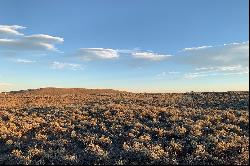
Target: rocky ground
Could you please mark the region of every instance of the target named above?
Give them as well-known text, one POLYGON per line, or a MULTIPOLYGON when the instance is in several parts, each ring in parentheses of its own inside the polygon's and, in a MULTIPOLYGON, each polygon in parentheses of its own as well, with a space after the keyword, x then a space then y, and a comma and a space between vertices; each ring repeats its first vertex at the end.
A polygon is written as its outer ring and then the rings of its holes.
POLYGON ((132 93, 110 90, 64 89, 47 88, 42 89, 5 93, 0 93, 0 164, 125 164, 245 164, 249 164, 249 92, 243 92, 179 93, 164 94, 132 93))

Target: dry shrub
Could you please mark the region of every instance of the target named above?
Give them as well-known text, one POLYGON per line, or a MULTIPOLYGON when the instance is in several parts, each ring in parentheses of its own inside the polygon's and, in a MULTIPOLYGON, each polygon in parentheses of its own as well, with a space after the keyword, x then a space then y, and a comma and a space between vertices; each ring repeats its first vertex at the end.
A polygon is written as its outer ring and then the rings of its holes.
POLYGON ((42 90, 12 94, 7 97, 0 94, 0 164, 55 164, 94 165, 150 164, 213 165, 222 164, 245 165, 249 164, 249 94, 245 92, 207 93, 159 94, 145 94, 96 90, 66 90, 67 94, 60 90, 42 90))

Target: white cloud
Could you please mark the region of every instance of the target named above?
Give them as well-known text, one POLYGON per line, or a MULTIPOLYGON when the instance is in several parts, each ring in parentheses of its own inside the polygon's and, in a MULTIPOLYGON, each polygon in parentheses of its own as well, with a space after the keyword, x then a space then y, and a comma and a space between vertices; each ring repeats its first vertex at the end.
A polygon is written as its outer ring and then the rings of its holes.
POLYGON ((181 51, 189 51, 198 50, 210 48, 213 46, 201 46, 199 47, 193 47, 189 48, 185 48, 181 51))
POLYGON ((39 39, 35 40, 29 38, 23 37, 25 38, 15 39, 0 39, 0 48, 4 49, 2 50, 19 51, 58 51, 57 48, 55 48, 54 44, 50 43, 46 43, 41 37, 40 42, 39 39))
POLYGON ((236 45, 249 44, 249 41, 247 41, 245 42, 237 43, 239 42, 230 43, 226 43, 222 45, 224 46, 236 45))
POLYGON ((216 76, 221 76, 236 75, 245 75, 250 73, 247 71, 242 71, 240 72, 235 72, 219 73, 188 73, 184 74, 184 78, 187 79, 192 79, 200 77, 216 76))
MULTIPOLYGON (((168 55, 155 53, 151 51, 144 51, 137 49, 139 48, 131 49, 119 49, 101 48, 80 48, 76 55, 81 58, 81 59, 86 61, 97 60, 109 60, 116 59, 120 58, 120 54, 126 54, 130 56, 127 56, 123 59, 129 60, 131 57, 135 59, 139 59, 147 61, 162 61, 166 60, 173 55, 168 55)), ((134 63, 137 63, 137 65, 139 61, 138 61, 134 63)))
POLYGON ((201 67, 199 68, 195 68, 196 71, 207 70, 214 70, 216 68, 214 67, 201 67))
POLYGON ((0 25, 0 38, 1 36, 5 37, 11 35, 11 36, 14 35, 23 35, 22 33, 18 32, 18 30, 23 29, 25 29, 25 27, 17 25, 11 25, 13 26, 5 25, 0 25))
POLYGON ((172 74, 176 75, 174 74, 180 74, 180 72, 174 71, 170 71, 167 73, 172 74))
POLYGON ((165 72, 163 72, 156 75, 156 76, 161 78, 166 76, 168 74, 165 72))
POLYGON ((176 56, 175 55, 174 60, 179 63, 180 62, 192 65, 192 66, 201 68, 205 66, 213 66, 211 67, 218 66, 227 66, 236 65, 249 66, 249 42, 243 42, 241 43, 233 43, 215 46, 203 48, 204 49, 193 49, 189 51, 185 51, 183 55, 176 56))
MULTIPOLYGON (((209 76, 209 74, 199 73, 200 72, 195 72, 193 73, 188 73, 184 74, 184 79, 193 79, 198 77, 202 77, 209 76)), ((214 74, 213 73, 213 75, 214 75, 214 74)))
POLYGON ((54 61, 56 62, 53 62, 51 67, 53 68, 51 69, 65 69, 76 70, 74 71, 78 70, 82 70, 83 68, 80 64, 66 63, 60 62, 54 61))
POLYGON ((249 67, 245 67, 240 65, 237 65, 233 66, 225 66, 211 67, 207 67, 197 68, 194 70, 199 72, 192 72, 184 74, 184 78, 187 79, 193 79, 199 77, 215 76, 219 76, 236 75, 242 75, 249 74, 249 67))
POLYGON ((34 61, 26 59, 17 59, 16 62, 19 63, 35 63, 37 61, 34 61))
POLYGON ((33 51, 31 52, 37 51, 41 52, 48 51, 58 51, 58 50, 55 46, 55 44, 63 43, 63 38, 57 37, 52 36, 44 34, 36 34, 25 36, 27 35, 22 34, 15 30, 26 28, 25 27, 14 25, 12 26, 0 25, 0 47, 1 51, 5 51, 18 52, 23 51, 28 52, 33 51), (15 36, 9 36, 6 38, 1 38, 2 34, 12 34, 15 36))
POLYGON ((36 35, 25 36, 25 40, 26 39, 30 41, 36 42, 49 43, 60 43, 64 42, 64 39, 59 37, 49 36, 51 35, 39 34, 34 34, 36 35))
POLYGON ((171 76, 171 77, 174 76, 179 76, 177 75, 181 74, 181 72, 175 71, 170 71, 166 72, 162 72, 156 75, 157 79, 163 79, 164 77, 171 76))
POLYGON ((115 59, 119 58, 119 55, 117 50, 106 48, 80 48, 79 52, 76 54, 83 60, 88 61, 102 59, 115 59))
POLYGON ((247 74, 248 76, 249 72, 250 71, 244 70, 246 71, 233 72, 225 73, 222 75, 240 75, 247 74))
POLYGON ((115 50, 119 53, 130 54, 133 52, 137 51, 138 49, 136 47, 135 49, 131 50, 133 49, 121 49, 115 50))
POLYGON ((154 61, 162 61, 167 59, 173 55, 167 55, 159 54, 151 52, 134 52, 131 54, 134 58, 147 60, 154 61))
POLYGON ((224 66, 215 68, 215 70, 220 71, 241 71, 243 69, 244 71, 245 67, 244 69, 241 65, 237 65, 235 66, 224 66))
POLYGON ((236 65, 232 65, 230 66, 224 66, 210 67, 206 67, 198 68, 194 69, 197 71, 208 72, 240 72, 238 71, 242 72, 242 71, 244 72, 249 70, 249 67, 248 66, 236 65))

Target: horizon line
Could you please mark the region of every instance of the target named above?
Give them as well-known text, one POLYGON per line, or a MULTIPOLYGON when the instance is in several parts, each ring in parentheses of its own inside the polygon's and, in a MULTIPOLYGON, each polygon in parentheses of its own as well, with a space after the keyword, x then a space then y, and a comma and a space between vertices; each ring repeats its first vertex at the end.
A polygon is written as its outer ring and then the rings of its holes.
POLYGON ((134 93, 191 93, 205 93, 222 92, 249 92, 249 88, 248 90, 219 90, 217 91, 213 90, 209 91, 205 90, 196 90, 198 91, 193 90, 181 91, 183 90, 177 91, 173 91, 157 92, 157 90, 149 92, 150 91, 144 91, 138 92, 141 90, 137 91, 134 91, 126 89, 112 88, 93 88, 75 87, 52 87, 48 86, 48 87, 33 88, 21 89, 15 90, 1 91, 0 89, 0 93, 8 93, 17 92, 33 90, 46 89, 78 89, 95 90, 111 90, 123 92, 134 93))

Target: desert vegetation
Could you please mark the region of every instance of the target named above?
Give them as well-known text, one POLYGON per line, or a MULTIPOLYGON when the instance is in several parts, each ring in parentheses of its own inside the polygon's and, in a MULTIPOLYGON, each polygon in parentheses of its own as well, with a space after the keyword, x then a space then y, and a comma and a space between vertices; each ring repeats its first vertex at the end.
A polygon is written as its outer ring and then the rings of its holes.
POLYGON ((165 93, 132 93, 109 90, 65 89, 46 88, 42 89, 5 93, 0 93, 0 164, 98 164, 115 164, 119 165, 128 164, 177 164, 209 164, 213 165, 222 164, 244 165, 249 164, 249 92, 241 92, 165 93))

